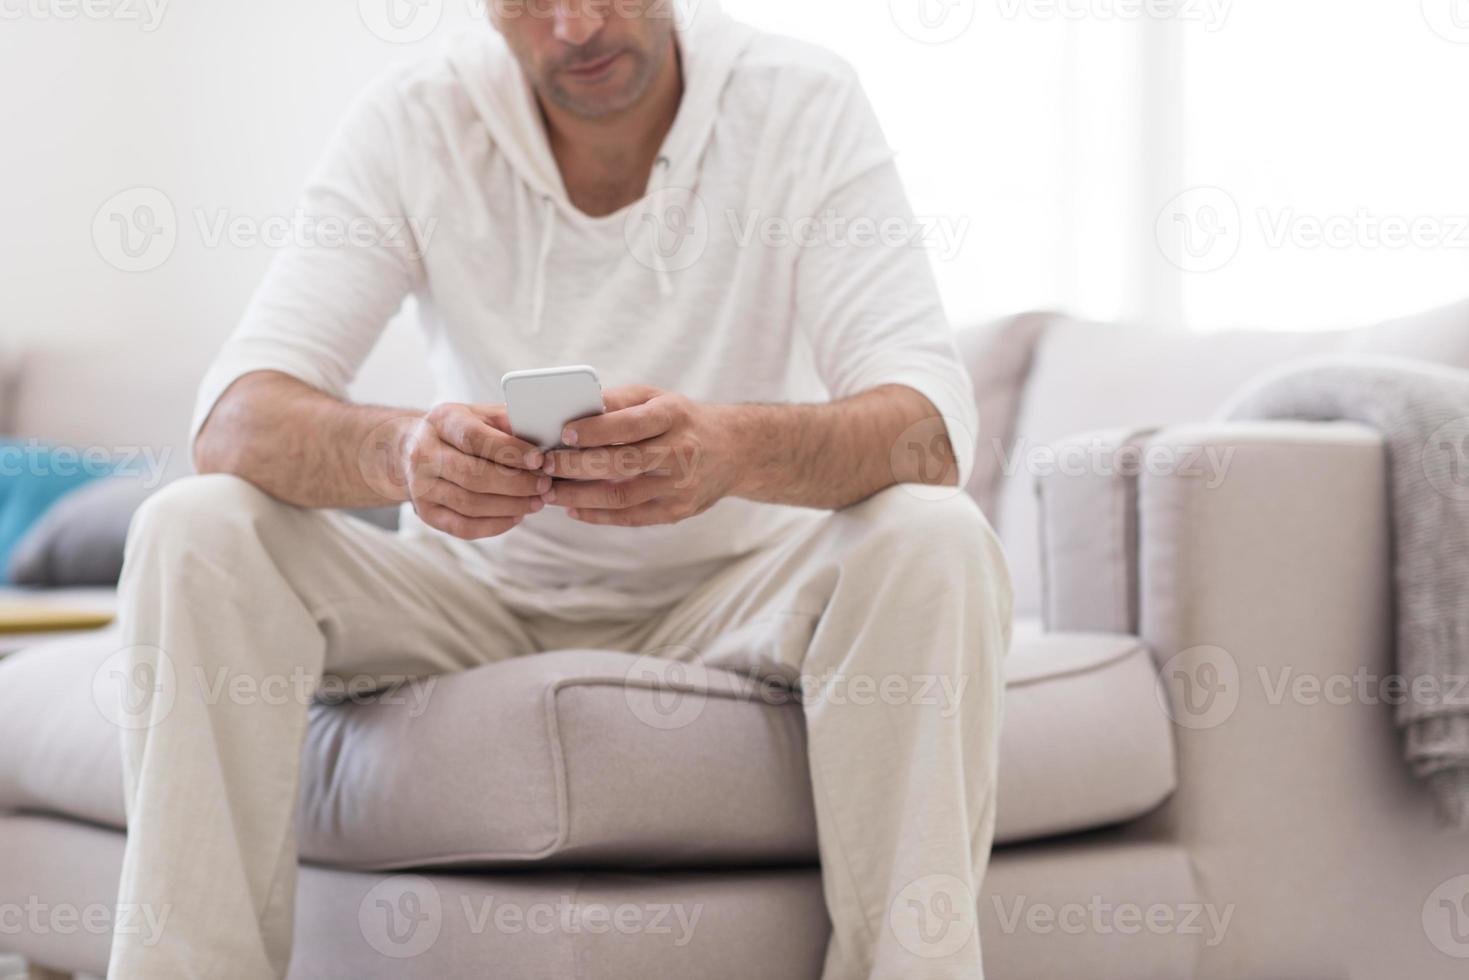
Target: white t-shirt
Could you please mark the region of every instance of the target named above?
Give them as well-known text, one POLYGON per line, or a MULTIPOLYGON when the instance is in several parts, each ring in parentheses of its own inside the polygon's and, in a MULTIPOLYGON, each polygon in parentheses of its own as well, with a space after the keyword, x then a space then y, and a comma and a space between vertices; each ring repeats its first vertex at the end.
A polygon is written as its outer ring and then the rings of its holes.
MULTIPOLYGON (((643 200, 611 217, 590 218, 570 204, 529 86, 499 36, 482 27, 434 58, 375 84, 350 113, 304 194, 304 212, 348 238, 344 246, 300 248, 282 254, 202 384, 194 420, 195 434, 224 390, 246 372, 274 369, 341 397, 389 320, 413 296, 442 401, 500 403, 499 377, 512 370, 582 362, 596 367, 604 385, 647 384, 711 403, 825 401, 888 384, 905 384, 926 395, 946 420, 966 480, 978 427, 973 400, 892 155, 851 68, 819 48, 753 30, 708 6, 680 35, 686 93, 643 200)), ((721 566, 815 517, 814 512, 727 498, 699 517, 669 527, 619 528, 582 525, 550 506, 503 537, 453 545, 516 608, 574 618, 637 616, 676 600, 721 566)), ((405 510, 405 533, 434 533, 405 510)))

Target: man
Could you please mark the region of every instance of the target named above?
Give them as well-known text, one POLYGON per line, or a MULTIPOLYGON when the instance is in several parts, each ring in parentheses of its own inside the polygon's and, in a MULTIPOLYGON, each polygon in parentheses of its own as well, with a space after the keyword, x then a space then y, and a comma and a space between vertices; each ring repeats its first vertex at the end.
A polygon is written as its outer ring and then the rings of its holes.
POLYGON ((350 228, 435 229, 406 244, 394 235, 283 255, 202 386, 194 430, 198 476, 159 493, 137 517, 129 545, 121 614, 135 669, 171 669, 178 690, 124 741, 130 829, 119 900, 171 908, 168 941, 150 948, 119 931, 112 950, 112 980, 282 977, 289 963, 296 860, 292 821, 307 704, 227 703, 190 680, 228 670, 253 676, 429 675, 562 647, 664 652, 768 677, 944 678, 959 704, 883 703, 817 696, 805 705, 825 896, 832 923, 825 978, 978 978, 979 936, 930 948, 901 918, 974 906, 992 835, 1002 659, 1010 639, 1010 587, 993 534, 960 488, 971 462, 976 412, 922 251, 889 236, 859 240, 858 227, 914 226, 888 147, 851 72, 828 54, 736 24, 705 3, 687 24, 659 0, 583 5, 583 0, 498 3, 488 30, 373 89, 352 112, 305 195, 309 215, 350 228), (514 438, 497 394, 502 371, 570 362, 594 364, 606 385, 607 414, 570 425, 562 449, 545 453, 514 438), (392 314, 413 296, 437 374, 440 404, 425 413, 347 403, 344 390, 392 314), (408 502, 406 532, 390 536, 326 509, 408 502))

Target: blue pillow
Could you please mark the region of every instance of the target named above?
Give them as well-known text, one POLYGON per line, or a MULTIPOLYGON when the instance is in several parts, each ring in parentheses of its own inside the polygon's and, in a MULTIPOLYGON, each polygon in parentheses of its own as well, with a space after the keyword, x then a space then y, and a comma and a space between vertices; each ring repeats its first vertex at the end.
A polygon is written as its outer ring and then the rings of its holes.
POLYGON ((114 465, 111 460, 98 457, 95 451, 84 453, 69 447, 54 447, 35 441, 0 440, 0 585, 6 582, 10 554, 29 528, 57 501, 75 489, 112 472, 114 465))

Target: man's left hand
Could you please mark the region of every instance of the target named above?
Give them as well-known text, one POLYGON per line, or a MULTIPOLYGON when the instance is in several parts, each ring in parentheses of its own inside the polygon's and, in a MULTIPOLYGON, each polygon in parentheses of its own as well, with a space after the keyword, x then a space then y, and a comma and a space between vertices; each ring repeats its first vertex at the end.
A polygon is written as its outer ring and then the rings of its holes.
POLYGON ((548 504, 567 508, 570 517, 593 525, 640 526, 675 523, 702 513, 736 490, 740 471, 730 414, 737 408, 702 404, 683 396, 644 386, 625 386, 604 391, 605 414, 570 423, 563 434, 563 442, 571 448, 547 452, 542 471, 556 479, 552 488, 543 496, 548 504))

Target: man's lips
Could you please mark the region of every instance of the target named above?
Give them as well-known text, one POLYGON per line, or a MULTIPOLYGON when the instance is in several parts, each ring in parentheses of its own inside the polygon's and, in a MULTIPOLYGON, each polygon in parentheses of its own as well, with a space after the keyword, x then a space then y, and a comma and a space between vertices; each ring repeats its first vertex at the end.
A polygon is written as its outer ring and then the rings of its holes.
POLYGON ((595 79, 609 71, 615 62, 622 56, 623 52, 617 51, 591 62, 582 63, 564 70, 567 74, 580 80, 595 79))

